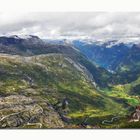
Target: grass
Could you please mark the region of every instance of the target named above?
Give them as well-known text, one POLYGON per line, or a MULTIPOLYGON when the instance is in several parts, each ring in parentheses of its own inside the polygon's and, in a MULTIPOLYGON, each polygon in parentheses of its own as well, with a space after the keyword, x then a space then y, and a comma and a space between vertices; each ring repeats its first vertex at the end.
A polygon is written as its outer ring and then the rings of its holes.
MULTIPOLYGON (((101 125, 101 122, 105 119, 110 119, 114 116, 126 116, 129 112, 129 106, 135 106, 140 104, 139 98, 133 95, 128 94, 129 89, 131 88, 129 84, 127 85, 116 85, 112 87, 98 90, 94 87, 86 76, 86 74, 82 72, 77 70, 73 65, 67 61, 63 55, 51 55, 49 56, 41 55, 39 56, 33 56, 30 60, 25 63, 22 57, 10 58, 10 56, 5 58, 0 57, 0 72, 5 74, 1 74, 0 79, 0 95, 21 94, 31 97, 41 102, 44 100, 53 106, 59 101, 61 102, 64 98, 64 97, 68 98, 69 104, 69 108, 67 116, 71 118, 73 124, 81 123, 87 116, 89 124, 96 124, 101 125), (25 77, 25 75, 29 76, 33 80, 34 86, 30 85, 29 81, 25 77)), ((30 127, 34 128, 34 126, 25 126, 26 127, 30 127)), ((136 82, 139 83, 139 80, 136 82)))

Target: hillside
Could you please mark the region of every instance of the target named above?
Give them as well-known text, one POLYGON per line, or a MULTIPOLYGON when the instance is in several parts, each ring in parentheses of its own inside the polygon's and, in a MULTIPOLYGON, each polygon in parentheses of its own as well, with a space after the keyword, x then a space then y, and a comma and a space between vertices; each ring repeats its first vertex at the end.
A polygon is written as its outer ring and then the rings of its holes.
POLYGON ((10 37, 0 37, 0 114, 0 128, 120 128, 128 124, 128 117, 134 110, 136 106, 140 104, 139 93, 139 87, 140 83, 139 78, 139 53, 138 48, 133 48, 133 51, 118 64, 116 72, 113 73, 102 67, 95 64, 94 62, 81 52, 74 48, 74 46, 69 44, 51 44, 47 43, 35 36, 27 36, 27 38, 21 38, 17 36, 10 37), (130 63, 126 62, 131 59, 130 63), (132 69, 134 65, 136 69, 132 69))
POLYGON ((100 67, 96 67, 88 58, 76 49, 71 45, 51 44, 45 42, 39 38, 35 36, 29 36, 29 38, 25 39, 24 38, 20 38, 17 36, 13 36, 11 37, 0 37, 0 53, 10 54, 14 55, 29 56, 37 55, 42 54, 55 53, 59 53, 64 54, 64 55, 69 57, 74 61, 79 63, 87 69, 88 75, 89 75, 91 79, 95 80, 96 84, 99 86, 103 87, 108 85, 108 82, 111 74, 106 70, 105 69, 100 67))
POLYGON ((25 57, 16 55, 1 54, 0 59, 0 95, 1 113, 0 128, 12 128, 16 127, 21 128, 59 128, 70 127, 75 127, 81 125, 84 119, 88 117, 87 123, 94 127, 94 125, 100 125, 104 118, 110 118, 116 114, 125 115, 128 110, 127 107, 127 102, 125 103, 119 101, 101 93, 94 86, 91 81, 87 76, 83 67, 82 67, 77 63, 74 62, 69 58, 61 54, 55 54, 41 55, 29 57, 25 57), (68 106, 63 108, 61 106, 64 99, 66 99, 68 103, 68 106))

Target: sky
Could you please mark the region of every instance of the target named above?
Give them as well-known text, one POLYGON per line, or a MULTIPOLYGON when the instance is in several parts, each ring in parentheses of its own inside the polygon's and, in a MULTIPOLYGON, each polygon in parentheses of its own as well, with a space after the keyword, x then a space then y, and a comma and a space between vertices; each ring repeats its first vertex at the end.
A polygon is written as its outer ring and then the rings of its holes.
POLYGON ((18 12, 20 13, 0 13, 0 34, 1 36, 6 35, 36 35, 40 37, 41 38, 51 38, 55 39, 60 38, 92 38, 120 38, 132 36, 139 36, 140 34, 140 12, 115 12, 117 13, 111 12, 45 12, 23 13, 18 12))

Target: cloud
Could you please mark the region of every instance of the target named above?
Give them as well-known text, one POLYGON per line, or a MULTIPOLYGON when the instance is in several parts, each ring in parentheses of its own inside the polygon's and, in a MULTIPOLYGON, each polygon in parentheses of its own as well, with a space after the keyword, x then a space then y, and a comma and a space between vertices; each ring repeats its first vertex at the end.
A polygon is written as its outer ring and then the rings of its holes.
POLYGON ((43 38, 52 38, 65 37, 63 38, 70 37, 84 37, 103 38, 107 37, 109 38, 116 37, 135 36, 139 36, 140 34, 140 13, 137 12, 133 13, 129 12, 125 13, 116 12, 118 13, 100 12, 51 12, 49 13, 0 13, 0 35, 4 35, 23 34, 21 35, 28 34, 37 35, 43 38))

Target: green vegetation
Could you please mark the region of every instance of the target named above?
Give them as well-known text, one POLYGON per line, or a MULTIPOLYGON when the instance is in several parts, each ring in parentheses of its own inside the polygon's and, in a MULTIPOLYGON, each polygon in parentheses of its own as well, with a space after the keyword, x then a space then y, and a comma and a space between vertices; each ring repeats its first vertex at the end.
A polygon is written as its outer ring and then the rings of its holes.
MULTIPOLYGON (((5 109, 1 109, 0 111, 3 117, 15 113, 19 113, 18 115, 14 115, 6 118, 6 120, 0 121, 0 126, 3 127, 35 128, 58 128, 67 127, 75 127, 75 128, 79 125, 86 119, 86 123, 92 126, 97 125, 103 128, 116 127, 116 125, 109 126, 101 123, 106 119, 109 120, 115 116, 124 117, 130 113, 131 108, 139 104, 140 102, 138 97, 130 94, 131 88, 136 86, 139 82, 139 79, 134 83, 130 87, 130 84, 122 85, 115 85, 111 87, 98 90, 94 86, 91 81, 87 76, 87 74, 79 64, 74 62, 69 58, 61 54, 52 54, 48 55, 43 55, 28 57, 5 55, 0 55, 0 96, 3 98, 5 109), (11 122, 11 117, 16 117, 12 120, 18 121, 16 119, 20 120, 24 117, 30 118, 31 114, 35 118, 33 122, 27 121, 29 119, 22 119, 20 125, 13 126, 14 122, 11 122), (67 109, 65 114, 65 110, 59 109, 58 103, 62 102, 64 98, 67 98, 69 104, 67 109), (66 118, 70 118, 70 122, 62 122, 61 117, 64 113, 66 118), (16 98, 20 101, 23 97, 24 98, 23 102, 15 102, 16 98), (10 108, 8 110, 8 106, 14 107, 14 109, 10 108), (28 113, 21 114, 23 110, 28 113), (34 108, 35 104, 39 107, 34 108), (9 122, 11 125, 10 127, 9 122)), ((0 104, 2 104, 1 100, 0 104)))

